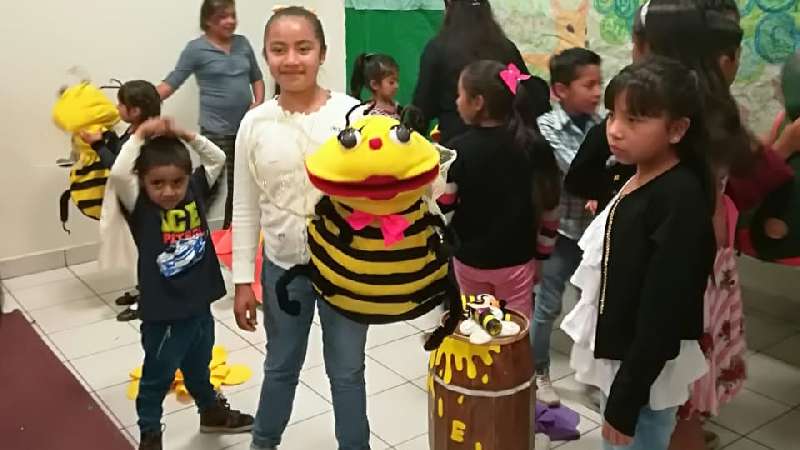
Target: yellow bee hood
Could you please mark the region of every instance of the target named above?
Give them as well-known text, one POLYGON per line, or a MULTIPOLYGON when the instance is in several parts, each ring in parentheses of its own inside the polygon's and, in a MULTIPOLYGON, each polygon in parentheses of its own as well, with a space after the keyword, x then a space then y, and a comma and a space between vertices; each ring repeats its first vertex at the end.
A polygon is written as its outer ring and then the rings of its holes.
POLYGON ((320 190, 344 204, 359 210, 375 214, 388 214, 406 209, 421 197, 426 187, 433 183, 439 174, 440 155, 435 146, 418 133, 410 131, 396 120, 385 116, 364 117, 352 125, 354 132, 349 148, 340 137, 332 137, 314 153, 306 158, 306 167, 311 182, 320 190))
POLYGON ((63 92, 57 101, 52 111, 53 119, 57 127, 70 133, 74 133, 85 129, 96 128, 102 128, 109 129, 118 123, 120 119, 117 108, 100 89, 87 82, 83 82, 70 87, 63 92))

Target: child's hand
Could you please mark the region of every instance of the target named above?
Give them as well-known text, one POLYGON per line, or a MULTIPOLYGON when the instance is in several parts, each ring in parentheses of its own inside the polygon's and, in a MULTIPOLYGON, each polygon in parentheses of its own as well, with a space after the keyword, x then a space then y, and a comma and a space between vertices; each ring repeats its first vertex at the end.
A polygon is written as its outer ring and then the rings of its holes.
POLYGON ((238 327, 243 330, 252 332, 256 330, 257 324, 257 316, 256 309, 257 301, 253 292, 250 284, 237 284, 235 288, 234 311, 235 316, 238 327))
POLYGON ((620 446, 622 447, 631 445, 633 442, 633 437, 628 436, 617 430, 611 425, 608 422, 604 421, 602 429, 602 436, 605 441, 614 446, 620 446))
POLYGON ((90 145, 92 145, 98 141, 102 140, 102 132, 91 132, 84 130, 79 132, 80 138, 85 142, 90 145))
POLYGON ((195 139, 196 133, 191 132, 184 129, 177 125, 172 118, 167 117, 163 119, 166 123, 167 129, 167 135, 189 142, 195 139))
POLYGON ((170 125, 168 120, 159 117, 157 118, 152 118, 147 120, 140 125, 136 131, 137 136, 143 139, 147 139, 160 136, 164 136, 168 133, 170 125))
POLYGON ((598 205, 598 201, 596 200, 590 200, 586 202, 585 206, 585 210, 590 212, 593 216, 597 214, 598 205))
POLYGON ((800 119, 798 119, 786 126, 775 143, 773 147, 775 151, 781 154, 787 159, 800 149, 800 119))

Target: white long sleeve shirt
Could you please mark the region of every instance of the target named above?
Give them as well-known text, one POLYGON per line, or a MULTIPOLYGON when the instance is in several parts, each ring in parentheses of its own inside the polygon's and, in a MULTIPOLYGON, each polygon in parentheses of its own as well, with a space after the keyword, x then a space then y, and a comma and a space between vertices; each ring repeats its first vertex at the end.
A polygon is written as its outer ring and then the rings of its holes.
MULTIPOLYGON (((322 195, 308 180, 305 167, 305 157, 315 151, 328 139, 344 128, 347 113, 358 104, 357 100, 343 94, 331 93, 330 98, 317 112, 306 114, 285 112, 274 98, 248 112, 241 122, 236 142, 233 212, 233 280, 235 284, 253 283, 255 275, 255 261, 260 232, 263 236, 265 257, 283 269, 308 262, 310 258, 307 246, 307 221, 314 213, 314 208, 322 195)), ((356 120, 359 114, 352 114, 351 121, 356 120)))

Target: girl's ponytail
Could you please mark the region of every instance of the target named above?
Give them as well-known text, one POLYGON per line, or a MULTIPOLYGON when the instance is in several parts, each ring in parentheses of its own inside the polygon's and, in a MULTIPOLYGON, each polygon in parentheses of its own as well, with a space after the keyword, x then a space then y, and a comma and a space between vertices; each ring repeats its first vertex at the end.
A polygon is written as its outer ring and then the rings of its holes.
POLYGON ((350 82, 350 95, 356 99, 361 100, 361 95, 366 83, 366 76, 365 74, 367 61, 370 55, 366 53, 361 53, 356 57, 350 82))

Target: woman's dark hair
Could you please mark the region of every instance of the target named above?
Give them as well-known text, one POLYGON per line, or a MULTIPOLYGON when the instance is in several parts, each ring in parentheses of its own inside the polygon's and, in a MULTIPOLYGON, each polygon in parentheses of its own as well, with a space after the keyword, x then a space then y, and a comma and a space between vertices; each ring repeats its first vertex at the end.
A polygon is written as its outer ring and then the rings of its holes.
POLYGON ((362 91, 366 87, 372 91, 371 82, 381 83, 388 76, 399 74, 399 66, 395 59, 389 55, 384 54, 362 53, 356 58, 350 82, 350 95, 360 100, 362 91))
POLYGON ((643 21, 644 35, 651 53, 676 59, 697 74, 704 103, 705 117, 708 128, 710 160, 717 170, 729 171, 740 176, 752 168, 755 157, 756 142, 743 125, 737 104, 733 97, 719 63, 720 56, 735 54, 741 43, 743 33, 738 21, 738 11, 734 0, 652 0, 647 6, 646 15, 643 21))
POLYGON ((525 154, 531 163, 534 171, 533 201, 538 213, 555 208, 558 204, 560 195, 560 174, 552 149, 538 132, 534 114, 530 110, 530 102, 527 98, 527 92, 523 84, 518 84, 515 96, 499 75, 507 67, 497 61, 481 60, 469 64, 461 73, 461 84, 469 97, 482 96, 484 100, 484 118, 506 122, 511 136, 514 150, 525 154))
POLYGON ((235 0, 204 0, 201 7, 200 16, 200 26, 201 30, 206 31, 209 29, 207 23, 211 20, 214 15, 228 8, 235 8, 235 0))
POLYGON ((314 31, 315 36, 320 44, 321 52, 325 53, 327 50, 326 38, 322 24, 318 16, 313 12, 301 6, 289 6, 276 10, 274 13, 268 20, 265 26, 265 41, 271 26, 274 22, 281 18, 288 17, 299 17, 304 18, 310 22, 314 31))
POLYGON ((605 107, 612 112, 620 95, 625 94, 626 108, 629 115, 636 117, 665 117, 671 120, 688 118, 690 122, 689 128, 681 141, 675 146, 678 158, 695 172, 702 184, 710 205, 714 205, 716 194, 716 183, 712 173, 706 149, 708 142, 708 130, 705 124, 703 98, 700 91, 700 81, 698 75, 676 60, 662 56, 652 55, 640 62, 626 67, 612 79, 605 92, 605 107))
POLYGON ((161 115, 161 99, 155 86, 150 82, 143 80, 133 80, 125 83, 120 87, 117 96, 120 103, 128 108, 139 108, 140 112, 139 120, 144 121, 161 115))
POLYGON ((472 61, 484 59, 509 60, 508 56, 497 53, 507 47, 507 37, 502 28, 495 19, 489 0, 446 0, 446 10, 443 24, 436 38, 445 46, 448 56, 454 58, 465 65, 472 61))
POLYGON ((135 163, 133 172, 143 177, 154 167, 168 166, 172 165, 184 170, 188 174, 192 174, 192 164, 189 152, 185 145, 178 138, 166 137, 157 137, 147 141, 141 148, 140 154, 135 163))

